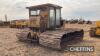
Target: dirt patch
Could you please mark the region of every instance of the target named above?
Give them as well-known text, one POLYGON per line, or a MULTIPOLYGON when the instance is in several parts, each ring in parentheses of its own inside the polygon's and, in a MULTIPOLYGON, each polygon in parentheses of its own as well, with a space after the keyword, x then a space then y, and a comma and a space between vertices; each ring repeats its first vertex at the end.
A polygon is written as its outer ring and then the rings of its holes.
POLYGON ((17 33, 21 30, 17 29, 5 28, 0 28, 0 56, 100 56, 99 51, 100 53, 100 46, 99 42, 100 44, 100 39, 96 38, 92 38, 90 37, 88 32, 89 28, 93 26, 94 25, 70 25, 66 24, 66 28, 81 28, 85 30, 86 31, 84 36, 84 40, 82 42, 74 44, 72 45, 87 46, 94 46, 95 47, 95 51, 93 52, 71 52, 61 51, 51 50, 53 49, 43 47, 33 43, 27 43, 19 42, 16 36, 16 32, 17 33))

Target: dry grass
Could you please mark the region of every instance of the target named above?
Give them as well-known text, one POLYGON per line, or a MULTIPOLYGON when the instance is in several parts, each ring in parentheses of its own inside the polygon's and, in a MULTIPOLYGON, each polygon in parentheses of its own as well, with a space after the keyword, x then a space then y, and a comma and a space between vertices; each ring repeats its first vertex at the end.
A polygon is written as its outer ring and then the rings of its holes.
POLYGON ((96 38, 91 38, 88 33, 89 28, 93 26, 94 25, 81 25, 73 24, 69 25, 71 24, 66 24, 66 26, 64 27, 69 28, 81 28, 85 30, 84 41, 73 45, 78 45, 82 46, 80 45, 87 46, 94 46, 95 48, 95 52, 68 52, 58 51, 46 48, 32 43, 33 44, 27 43, 19 42, 16 36, 16 33, 20 31, 19 29, 4 28, 0 28, 0 56, 100 56, 99 51, 100 53, 100 47, 99 42, 100 44, 100 39, 96 38))

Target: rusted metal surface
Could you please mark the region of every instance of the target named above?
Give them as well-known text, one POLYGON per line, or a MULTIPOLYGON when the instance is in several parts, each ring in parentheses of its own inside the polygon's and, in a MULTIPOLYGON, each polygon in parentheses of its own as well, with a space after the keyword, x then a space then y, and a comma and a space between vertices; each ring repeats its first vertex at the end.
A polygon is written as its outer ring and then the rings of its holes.
MULTIPOLYGON (((83 31, 78 29, 74 30, 76 29, 69 29, 67 30, 59 30, 51 31, 47 31, 43 33, 42 32, 39 36, 38 34, 38 39, 36 39, 40 42, 38 43, 41 44, 41 45, 55 49, 59 49, 58 50, 62 49, 64 45, 62 44, 66 42, 66 45, 68 41, 73 41, 71 40, 76 41, 74 39, 78 40, 81 39, 79 40, 83 39, 83 35, 84 35, 83 31)), ((28 35, 30 32, 30 30, 26 29, 21 32, 17 34, 18 39, 22 41, 28 41, 29 39, 28 35)), ((35 39, 30 39, 31 41, 35 39)))
POLYGON ((62 49, 63 45, 62 47, 63 42, 67 42, 72 40, 76 41, 73 39, 78 39, 76 40, 81 39, 82 39, 84 34, 83 35, 83 31, 76 29, 78 30, 71 29, 69 30, 65 30, 67 31, 62 30, 52 31, 48 31, 41 34, 40 33, 39 39, 39 43, 44 46, 49 47, 56 49, 62 49))
POLYGON ((32 27, 40 27, 40 18, 42 17, 38 16, 33 16, 35 17, 30 17, 30 19, 29 26, 32 27))
POLYGON ((26 29, 22 30, 18 33, 16 35, 18 39, 18 40, 22 41, 26 41, 27 39, 28 34, 30 30, 29 29, 26 29))

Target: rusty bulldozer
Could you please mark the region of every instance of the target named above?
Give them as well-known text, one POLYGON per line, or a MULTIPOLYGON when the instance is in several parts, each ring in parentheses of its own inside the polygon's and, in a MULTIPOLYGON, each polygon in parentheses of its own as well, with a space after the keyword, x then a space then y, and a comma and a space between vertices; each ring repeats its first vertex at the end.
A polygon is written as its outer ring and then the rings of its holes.
POLYGON ((62 7, 57 5, 51 4, 41 4, 43 5, 31 6, 26 8, 29 9, 29 22, 30 20, 27 31, 26 29, 23 29, 19 34, 18 32, 17 36, 20 41, 28 41, 37 42, 42 45, 48 47, 60 50, 63 48, 63 42, 67 42, 66 43, 70 41, 81 40, 83 39, 84 32, 83 29, 75 29, 71 28, 67 29, 62 29, 61 20, 62 20, 61 17, 61 9, 62 7))

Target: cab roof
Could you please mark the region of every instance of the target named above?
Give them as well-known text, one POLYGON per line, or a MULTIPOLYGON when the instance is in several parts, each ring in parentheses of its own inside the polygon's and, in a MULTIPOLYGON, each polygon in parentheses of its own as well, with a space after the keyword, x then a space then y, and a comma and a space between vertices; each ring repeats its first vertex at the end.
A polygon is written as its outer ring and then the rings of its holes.
POLYGON ((53 4, 48 3, 46 4, 39 5, 27 7, 25 8, 32 9, 41 9, 46 7, 50 7, 59 8, 63 8, 61 6, 53 4))

